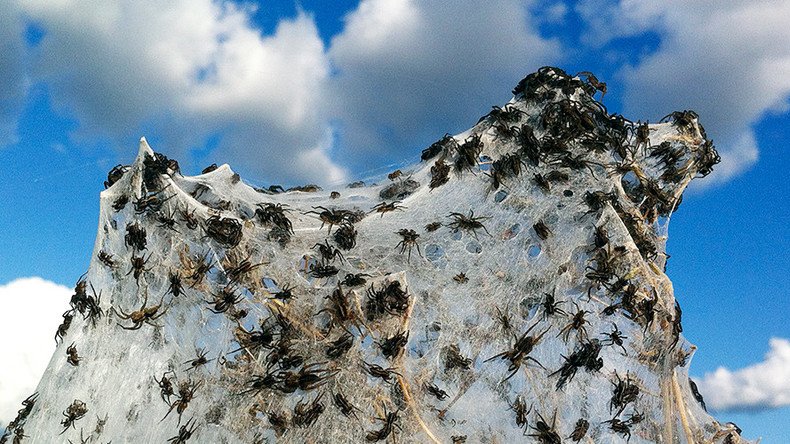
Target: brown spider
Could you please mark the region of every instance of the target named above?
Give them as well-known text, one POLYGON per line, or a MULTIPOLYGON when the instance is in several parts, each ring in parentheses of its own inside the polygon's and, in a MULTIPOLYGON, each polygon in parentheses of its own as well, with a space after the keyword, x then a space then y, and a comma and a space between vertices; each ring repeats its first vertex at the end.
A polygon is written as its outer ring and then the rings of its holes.
POLYGON ((388 174, 388 179, 392 181, 393 181, 396 179, 401 178, 402 180, 402 171, 399 169, 397 169, 391 173, 388 174))
POLYGON ((525 402, 519 395, 513 404, 510 404, 510 409, 514 411, 516 418, 516 425, 520 428, 525 428, 523 433, 525 436, 528 428, 528 416, 532 409, 531 405, 528 409, 525 402))
POLYGON ((134 324, 128 328, 118 323, 118 325, 127 330, 136 330, 141 328, 144 323, 148 324, 152 326, 158 326, 151 321, 153 321, 160 318, 166 314, 168 309, 166 307, 161 313, 157 314, 162 304, 161 300, 159 304, 146 308, 148 296, 146 292, 144 300, 139 310, 127 314, 123 309, 119 308, 120 314, 116 312, 116 315, 123 320, 130 320, 134 324))
POLYGON ((449 179, 450 166, 446 164, 440 159, 435 162, 430 171, 431 175, 431 180, 429 184, 429 187, 431 190, 447 183, 449 179))
POLYGON ((601 92, 601 96, 600 100, 604 100, 603 99, 607 91, 607 86, 605 82, 601 82, 593 73, 586 71, 578 72, 575 77, 585 76, 587 79, 587 83, 593 90, 601 92))
POLYGON ((242 225, 237 219, 231 218, 225 218, 215 215, 206 220, 206 224, 204 228, 208 237, 213 239, 225 247, 232 248, 236 246, 240 243, 242 236, 242 225))
POLYGON ((198 219, 195 215, 196 210, 192 210, 191 212, 186 209, 181 209, 180 214, 182 219, 186 224, 188 228, 193 230, 197 228, 199 225, 198 219))
POLYGON ((365 439, 369 442, 373 442, 382 440, 386 440, 389 435, 393 432, 395 428, 402 430, 400 426, 396 423, 398 420, 398 412, 386 412, 386 409, 384 418, 375 418, 384 422, 384 424, 381 429, 368 432, 365 439))
POLYGON ((587 432, 589 428, 589 422, 581 417, 576 423, 574 429, 571 434, 567 437, 575 442, 579 442, 582 438, 583 439, 587 432))
POLYGON ((304 214, 317 214, 322 223, 319 229, 323 228, 325 224, 328 225, 328 233, 331 233, 331 230, 334 225, 340 225, 348 220, 352 213, 348 210, 328 209, 322 206, 315 206, 312 211, 305 212, 304 214), (321 210, 320 212, 315 210, 321 210))
POLYGON ((298 372, 286 371, 280 371, 277 377, 280 383, 279 389, 284 393, 292 393, 298 389, 305 391, 313 390, 325 384, 340 371, 336 369, 332 370, 318 367, 324 363, 315 363, 304 365, 298 372))
POLYGON ((561 438, 555 430, 554 431, 556 420, 556 410, 550 427, 544 418, 537 412, 539 419, 536 424, 536 427, 529 426, 538 433, 530 434, 528 436, 537 438, 538 441, 542 444, 561 444, 561 438))
POLYGON ((77 354, 77 349, 73 343, 66 349, 67 361, 71 366, 78 366, 82 358, 77 354))
MULTIPOLYGON (((161 380, 157 380, 154 375, 154 379, 157 383, 160 389, 160 393, 161 399, 169 405, 171 404, 170 399, 171 396, 174 395, 173 387, 171 379, 167 377, 167 374, 172 372, 165 372, 161 378, 161 380)), ((174 378, 176 376, 173 374, 174 378)))
POLYGON ((239 262, 235 266, 226 268, 225 271, 226 276, 229 278, 229 283, 238 282, 243 275, 248 273, 257 268, 265 264, 264 262, 253 265, 249 260, 250 256, 247 257, 247 258, 239 262))
POLYGON ((396 372, 394 368, 382 368, 381 366, 374 364, 370 364, 363 361, 364 367, 367 372, 373 377, 377 377, 388 383, 391 383, 394 375, 401 376, 400 373, 396 372))
POLYGON ((347 417, 351 417, 358 418, 354 410, 361 411, 360 409, 352 405, 348 400, 342 393, 339 392, 333 395, 334 404, 339 408, 342 414, 347 417))
POLYGON ((136 223, 134 224, 128 224, 126 227, 125 244, 127 247, 131 247, 136 251, 146 249, 146 230, 142 227, 136 223))
POLYGON ((456 282, 463 284, 468 282, 469 280, 465 273, 461 272, 454 276, 453 279, 456 282))
POLYGON ((410 263, 410 255, 413 247, 416 247, 419 254, 421 258, 422 256, 419 245, 416 240, 421 236, 412 229, 400 229, 396 234, 400 235, 403 239, 395 246, 396 250, 399 246, 401 255, 404 251, 408 250, 408 260, 410 263))
POLYGON ((409 332, 399 332, 391 337, 381 341, 376 341, 384 356, 392 359, 396 359, 403 353, 404 349, 408 342, 409 332))
POLYGON ((194 422, 194 418, 191 418, 185 425, 180 427, 178 435, 167 440, 167 442, 174 444, 185 444, 192 436, 197 426, 194 422))
POLYGON ((144 268, 152 256, 152 252, 146 259, 144 256, 137 257, 133 256, 131 258, 131 267, 129 271, 126 275, 133 274, 134 278, 139 286, 139 277, 145 272, 150 272, 153 268, 144 268))
POLYGON ((320 402, 323 396, 323 393, 319 395, 310 403, 300 401, 294 406, 293 424, 299 427, 306 428, 311 426, 325 410, 325 405, 320 402))
POLYGON ((475 217, 473 210, 470 210, 468 217, 460 213, 454 212, 450 213, 448 217, 454 218, 452 222, 448 225, 453 229, 458 230, 471 231, 477 240, 477 230, 482 229, 490 236, 491 236, 482 222, 485 220, 490 219, 490 216, 483 216, 475 217))
POLYGON ((177 270, 176 272, 170 272, 168 276, 168 283, 169 281, 168 289, 166 293, 172 293, 176 297, 180 296, 184 292, 180 274, 177 270))
POLYGON ((424 228, 426 232, 432 232, 438 230, 442 225, 442 223, 438 221, 427 224, 424 228))
POLYGON ((195 255, 194 257, 187 260, 191 273, 186 277, 193 281, 191 287, 193 287, 202 281, 207 273, 213 268, 214 262, 208 259, 210 252, 208 251, 200 255, 195 255))
POLYGON ((179 416, 178 423, 180 426, 181 416, 188 406, 201 382, 193 382, 190 380, 179 383, 179 398, 172 403, 169 410, 160 422, 167 418, 167 417, 175 408, 179 416))
POLYGON ((214 307, 208 309, 216 314, 224 313, 236 304, 244 300, 244 296, 235 294, 236 289, 228 285, 222 289, 220 293, 213 293, 214 301, 203 301, 214 307))
POLYGON ((553 233, 543 221, 539 221, 532 226, 538 236, 542 240, 546 240, 553 233))
POLYGON ((258 204, 259 209, 256 209, 255 213, 261 223, 265 225, 273 225, 280 228, 293 235, 292 223, 285 214, 290 211, 287 207, 287 205, 270 203, 258 204))
POLYGON ((71 405, 62 413, 65 418, 60 424, 64 426, 64 430, 60 434, 65 433, 70 427, 75 429, 74 422, 84 417, 88 410, 86 405, 82 400, 75 399, 71 405))
POLYGON ((340 250, 335 247, 332 247, 328 242, 328 240, 325 240, 324 244, 316 243, 313 247, 313 249, 317 249, 321 256, 322 263, 326 263, 333 262, 336 258, 340 258, 341 263, 346 262, 340 250))
POLYGON ((408 207, 400 205, 400 201, 397 200, 390 203, 383 202, 373 207, 371 213, 376 212, 381 213, 381 217, 383 217, 384 213, 399 210, 397 211, 402 211, 408 207))
POLYGON ((485 363, 497 358, 506 359, 511 362, 507 370, 511 372, 504 380, 506 381, 516 374, 524 360, 529 360, 533 361, 543 368, 545 368, 538 360, 529 355, 535 346, 548 331, 549 329, 538 335, 534 336, 529 336, 529 332, 537 325, 537 322, 530 327, 526 331, 522 336, 517 338, 514 336, 515 341, 511 349, 493 356, 484 361, 485 363))
POLYGON ((210 362, 215 359, 206 359, 207 351, 204 349, 196 349, 197 357, 194 359, 181 363, 185 365, 190 364, 186 371, 193 370, 210 362))
POLYGON ((116 264, 114 260, 112 255, 105 252, 105 251, 101 250, 98 254, 97 256, 100 261, 106 266, 110 268, 115 268, 116 264))
POLYGON ((586 340, 587 336, 586 330, 584 326, 587 322, 584 315, 591 313, 585 310, 580 310, 577 304, 573 302, 577 309, 576 313, 571 317, 571 321, 561 329, 557 336, 558 337, 562 336, 563 340, 567 343, 571 330, 576 330, 579 338, 582 341, 586 340))

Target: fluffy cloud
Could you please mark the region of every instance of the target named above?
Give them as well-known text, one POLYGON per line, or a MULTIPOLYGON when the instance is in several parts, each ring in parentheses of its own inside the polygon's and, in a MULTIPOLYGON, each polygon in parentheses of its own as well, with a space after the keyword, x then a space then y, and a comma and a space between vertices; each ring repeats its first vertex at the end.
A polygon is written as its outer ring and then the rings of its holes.
MULTIPOLYGON (((250 21, 251 9, 228 2, 205 0, 144 1, 120 0, 111 1, 33 0, 18 3, 18 8, 28 19, 42 24, 46 32, 38 50, 39 55, 33 75, 48 84, 56 107, 74 115, 80 121, 80 131, 74 136, 88 140, 103 136, 126 148, 145 131, 160 141, 161 149, 183 158, 188 149, 203 146, 210 137, 220 135, 219 148, 254 172, 275 179, 303 180, 316 169, 290 160, 326 149, 322 142, 328 129, 325 118, 318 114, 322 100, 322 85, 329 71, 323 44, 312 19, 302 13, 292 20, 281 20, 271 36, 264 36, 250 21)), ((328 180, 336 177, 324 174, 314 179, 328 180)), ((329 171, 336 175, 339 169, 330 163, 329 171)))
POLYGON ((657 51, 645 57, 633 66, 626 66, 621 73, 626 88, 625 101, 625 114, 654 120, 671 111, 694 108, 700 115, 703 123, 720 150, 723 160, 712 176, 714 182, 726 180, 752 165, 758 159, 758 149, 752 126, 767 112, 786 109, 790 88, 790 40, 790 2, 772 1, 689 2, 678 0, 662 2, 645 2, 634 0, 623 0, 617 3, 599 0, 591 0, 581 4, 577 9, 590 25, 589 44, 602 45, 618 37, 625 37, 650 31, 659 33, 661 43, 657 51))
POLYGON ((55 349, 54 334, 62 319, 61 316, 68 308, 69 297, 72 292, 69 288, 35 277, 17 279, 5 285, 0 285, 0 325, 0 354, 4 362, 0 367, 0 423, 5 424, 13 420, 17 412, 21 407, 21 401, 33 393, 55 349))
POLYGON ((709 407, 719 411, 730 410, 745 410, 780 407, 790 404, 790 340, 779 338, 773 338, 769 340, 770 349, 766 355, 764 361, 739 370, 733 371, 721 367, 712 373, 708 373, 700 380, 696 381, 699 389, 709 407))
POLYGON ((439 138, 444 131, 453 132, 464 130, 486 111, 486 104, 500 104, 509 100, 512 87, 526 74, 559 58, 559 43, 539 37, 524 1, 496 0, 482 3, 469 0, 456 1, 364 0, 346 19, 344 31, 333 39, 328 54, 337 73, 328 84, 332 99, 327 105, 332 116, 336 116, 342 129, 341 140, 345 152, 401 161, 404 151, 410 154, 439 138))

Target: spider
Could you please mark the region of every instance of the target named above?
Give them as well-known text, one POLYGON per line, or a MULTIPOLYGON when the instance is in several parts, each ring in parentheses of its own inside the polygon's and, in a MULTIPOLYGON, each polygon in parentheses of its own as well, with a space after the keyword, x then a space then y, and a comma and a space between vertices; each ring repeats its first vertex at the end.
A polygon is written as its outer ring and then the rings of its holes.
POLYGON ((126 226, 125 245, 128 247, 132 247, 136 251, 142 250, 146 249, 146 230, 142 227, 136 223, 134 224, 130 224, 126 226))
POLYGON ((209 307, 209 310, 216 314, 224 313, 236 304, 244 300, 244 296, 235 294, 236 289, 228 285, 222 289, 220 293, 213 293, 214 301, 203 301, 213 306, 213 309, 209 307))
POLYGON ((113 202, 112 206, 115 211, 117 212, 122 210, 126 205, 129 201, 129 197, 126 195, 121 194, 123 195, 118 196, 113 202))
POLYGON ((208 237, 213 239, 225 247, 232 248, 238 245, 242 237, 242 225, 237 219, 231 218, 225 218, 215 215, 206 220, 206 224, 204 228, 208 237))
POLYGON ((130 165, 124 165, 118 164, 109 171, 107 177, 107 181, 104 182, 105 189, 109 188, 122 178, 125 173, 130 169, 130 165))
POLYGON ((175 409, 179 416, 178 423, 180 426, 181 417, 183 413, 188 407, 189 403, 193 398, 196 391, 202 382, 194 382, 189 380, 179 383, 179 398, 172 403, 169 410, 160 422, 167 418, 171 412, 175 409))
POLYGON ((70 427, 75 429, 74 422, 84 417, 88 410, 86 405, 82 400, 75 399, 71 405, 62 413, 65 418, 60 424, 64 426, 64 430, 60 434, 65 433, 70 427))
POLYGON ((332 370, 318 367, 324 363, 315 363, 304 365, 298 372, 286 371, 279 372, 278 377, 281 384, 278 388, 284 393, 292 393, 298 389, 305 391, 313 390, 325 384, 339 372, 339 370, 332 370))
POLYGON ((207 251, 201 255, 196 255, 187 260, 191 273, 185 277, 193 281, 191 288, 195 287, 198 283, 202 281, 207 273, 213 268, 214 262, 208 259, 211 252, 207 251))
POLYGON ((631 378, 628 372, 625 379, 621 379, 615 371, 616 383, 612 382, 614 386, 612 397, 609 404, 610 414, 614 408, 616 412, 614 416, 619 416, 627 406, 628 404, 636 401, 640 393, 640 389, 635 380, 631 378))
POLYGON ((433 232, 439 229, 442 225, 442 223, 438 221, 434 222, 432 222, 424 226, 426 232, 433 232))
POLYGON ((387 176, 390 181, 393 181, 399 178, 403 179, 402 178, 402 172, 400 169, 396 169, 396 170, 388 174, 388 176, 387 176))
POLYGON ((621 331, 620 331, 615 323, 612 323, 612 332, 603 334, 608 338, 604 340, 603 345, 615 345, 620 346, 626 356, 627 352, 625 348, 623 343, 623 339, 627 339, 627 336, 623 336, 621 331))
POLYGON ((320 206, 315 206, 312 211, 305 212, 304 214, 317 214, 322 223, 319 229, 323 228, 325 224, 328 225, 328 232, 331 233, 331 230, 334 225, 340 225, 344 222, 346 222, 351 212, 347 210, 330 209, 320 206), (319 212, 315 210, 322 210, 319 212))
POLYGON ((69 310, 63 314, 63 321, 56 331, 55 337, 56 345, 58 344, 58 340, 63 340, 63 338, 67 333, 73 319, 73 310, 69 310))
POLYGON ((529 336, 529 332, 538 324, 536 323, 529 327, 521 337, 514 336, 515 341, 511 349, 493 356, 484 361, 485 363, 497 358, 506 359, 510 361, 508 369, 511 373, 503 380, 506 381, 516 374, 524 360, 531 360, 538 364, 541 368, 545 368, 538 360, 529 355, 540 340, 550 330, 548 329, 536 336, 529 336))
POLYGON ((430 160, 432 158, 443 152, 448 148, 456 148, 458 144, 454 137, 446 133, 440 140, 433 143, 427 148, 422 151, 421 156, 421 160, 424 161, 430 160))
POLYGON ((101 250, 100 251, 97 256, 98 259, 106 266, 110 268, 115 268, 116 264, 116 263, 112 255, 105 252, 105 251, 101 250))
POLYGON ((159 223, 157 226, 161 228, 166 228, 175 231, 179 231, 175 229, 176 224, 175 215, 175 211, 171 210, 170 212, 165 213, 161 213, 157 216, 157 220, 159 223))
POLYGON ((532 409, 532 405, 528 409, 524 400, 518 395, 514 403, 510 404, 510 409, 514 411, 515 415, 516 423, 517 427, 525 429, 524 430, 522 435, 526 435, 528 428, 528 416, 532 409))
POLYGON ((326 264, 311 264, 309 275, 315 278, 325 278, 335 276, 340 271, 332 265, 326 264))
POLYGON ((650 145, 649 134, 651 130, 647 121, 643 123, 639 122, 637 124, 635 142, 635 149, 637 149, 641 146, 644 146, 646 148, 650 145))
POLYGON ((360 409, 352 405, 348 399, 341 393, 339 392, 335 394, 334 393, 333 398, 334 404, 339 408, 342 414, 347 417, 351 417, 358 418, 354 410, 361 411, 360 409))
POLYGON ((290 211, 286 205, 270 203, 258 204, 259 209, 256 209, 255 213, 261 223, 265 225, 271 224, 284 230, 289 233, 294 234, 292 224, 285 213, 290 211))
POLYGON ((575 301, 573 303, 577 310, 575 314, 571 317, 571 321, 564 327, 560 331, 557 336, 558 337, 562 336, 564 342, 567 342, 572 329, 576 330, 578 335, 579 339, 583 341, 587 338, 587 333, 584 326, 587 322, 584 315, 591 313, 585 310, 580 310, 575 301))
POLYGON ((249 393, 253 393, 253 396, 257 396, 263 389, 273 389, 279 381, 273 371, 264 375, 253 375, 251 380, 248 381, 245 385, 250 387, 247 389, 237 394, 239 395, 244 395, 249 393))
POLYGON ((530 437, 534 437, 542 444, 561 444, 561 438, 554 429, 556 421, 556 410, 550 427, 540 413, 536 412, 539 418, 535 427, 529 427, 538 433, 529 434, 530 437))
POLYGON ((157 314, 162 305, 162 301, 157 305, 146 308, 147 301, 148 297, 146 292, 144 300, 139 310, 132 312, 128 314, 119 308, 120 314, 116 313, 118 317, 124 320, 131 320, 133 325, 130 327, 126 327, 118 323, 118 325, 127 330, 136 330, 141 328, 144 323, 148 324, 152 326, 157 326, 152 321, 159 319, 166 314, 168 309, 166 308, 161 313, 157 314))
POLYGON ((581 417, 576 423, 574 429, 571 434, 567 437, 575 442, 579 442, 582 438, 583 439, 587 432, 589 428, 589 422, 581 417))
MULTIPOLYGON (((167 377, 168 373, 173 373, 169 372, 165 372, 161 378, 161 380, 157 380, 155 376, 154 377, 155 382, 157 383, 160 389, 160 396, 163 401, 170 405, 170 397, 174 395, 173 387, 171 378, 167 377)), ((172 377, 175 377, 174 373, 172 377)))
POLYGON ((196 358, 182 363, 184 365, 189 364, 186 371, 193 370, 210 362, 215 359, 206 359, 207 352, 203 349, 196 349, 197 356, 196 358))
POLYGON ((185 209, 179 211, 182 219, 186 224, 188 228, 193 230, 197 228, 199 225, 198 219, 195 215, 196 210, 189 211, 185 209))
POLYGON ((610 424, 610 429, 613 431, 622 435, 622 437, 627 439, 627 442, 630 442, 630 438, 631 436, 629 424, 617 418, 613 418, 613 419, 602 422, 610 424))
POLYGON ((454 212, 451 213, 447 216, 453 218, 453 222, 448 225, 455 230, 463 230, 468 232, 471 231, 477 240, 477 230, 482 229, 490 236, 491 236, 482 222, 482 221, 492 218, 489 216, 483 216, 475 217, 473 210, 470 209, 469 215, 468 217, 460 213, 454 212))
POLYGON ((604 169, 604 166, 598 162, 585 159, 584 154, 580 154, 577 156, 573 156, 569 153, 563 153, 550 163, 552 164, 578 171, 584 168, 588 169, 593 177, 597 178, 593 169, 592 170, 592 165, 598 166, 604 169))
POLYGON ((325 405, 320 402, 323 396, 323 392, 309 404, 301 401, 297 402, 294 408, 293 424, 299 427, 306 428, 311 426, 325 410, 325 405))
POLYGON ((458 156, 454 162, 454 168, 456 173, 460 173, 465 169, 471 172, 478 164, 478 158, 483 148, 483 143, 479 134, 475 134, 466 139, 463 143, 459 145, 456 149, 458 156))
POLYGON ((324 243, 325 244, 317 243, 313 246, 313 249, 317 249, 321 256, 322 263, 327 264, 325 263, 333 262, 336 258, 340 259, 341 263, 345 263, 345 259, 342 254, 340 250, 330 245, 326 239, 324 243))
POLYGON ((194 418, 191 418, 185 425, 180 427, 178 435, 167 440, 169 442, 173 444, 185 444, 192 436, 197 426, 194 422, 194 418))
POLYGON ((331 359, 337 359, 344 355, 353 345, 354 341, 354 337, 351 333, 347 333, 340 337, 336 340, 331 342, 330 343, 325 352, 326 356, 331 359))
POLYGON ((533 229, 541 240, 546 240, 553 233, 543 221, 539 221, 533 225, 533 229))
POLYGON ((419 254, 421 258, 422 256, 419 245, 417 241, 420 235, 416 233, 413 229, 400 229, 396 234, 400 235, 403 239, 396 245, 396 249, 400 246, 400 254, 407 250, 408 250, 408 260, 410 263, 410 255, 413 247, 416 247, 419 254))
POLYGON ((516 143, 519 145, 519 154, 522 156, 527 158, 533 166, 538 166, 541 158, 541 146, 540 142, 535 135, 533 128, 526 124, 524 124, 514 130, 516 143))
POLYGON ((240 347, 228 353, 231 354, 241 350, 253 351, 259 348, 272 348, 275 334, 271 327, 266 328, 265 322, 261 321, 260 324, 261 330, 259 331, 254 329, 250 331, 247 330, 242 326, 237 327, 234 332, 240 347))
POLYGON ((376 291, 372 284, 367 291, 368 304, 367 305, 367 318, 372 321, 385 313, 392 315, 398 315, 402 314, 407 310, 409 303, 409 296, 407 292, 402 289, 399 281, 392 281, 376 291))
POLYGON ((356 246, 356 242, 357 232, 355 229, 353 224, 349 223, 344 223, 337 229, 334 235, 334 239, 338 246, 346 251, 350 250, 356 246))
POLYGON ((438 400, 446 400, 449 396, 445 391, 441 389, 436 385, 432 383, 428 383, 424 383, 424 387, 427 392, 433 396, 438 400))
POLYGON ((600 100, 604 100, 603 99, 607 91, 607 86, 605 82, 600 82, 598 78, 592 73, 587 71, 583 71, 578 73, 577 73, 575 77, 585 76, 587 79, 587 84, 595 91, 601 92, 601 96, 600 100))
POLYGON ((271 411, 266 413, 270 423, 275 432, 275 435, 278 437, 282 436, 287 430, 287 423, 288 419, 285 414, 281 414, 271 411))
POLYGON ((174 272, 171 271, 168 276, 168 281, 169 285, 166 294, 170 293, 177 297, 184 293, 180 274, 178 271, 174 272))
POLYGON ((382 368, 381 366, 374 364, 370 364, 363 361, 364 368, 371 376, 381 378, 384 382, 391 383, 395 375, 403 377, 400 373, 396 372, 394 368, 382 368))
POLYGON ((393 336, 382 341, 376 341, 384 356, 392 359, 396 359, 403 353, 404 349, 408 342, 409 332, 398 332, 393 336))
POLYGON ((518 123, 526 113, 522 110, 518 109, 515 105, 509 103, 501 108, 498 106, 492 106, 492 111, 488 115, 498 122, 501 123, 518 123))
POLYGON ((466 357, 461 354, 459 346, 456 344, 452 344, 444 349, 445 355, 445 370, 450 370, 456 368, 467 370, 471 369, 472 359, 466 357))
POLYGON ((174 194, 164 199, 159 199, 158 192, 151 194, 142 196, 134 202, 134 205, 136 214, 149 214, 159 212, 164 204, 166 202, 176 196, 174 194))
POLYGON ((226 268, 225 273, 228 278, 230 283, 238 282, 243 275, 248 273, 257 268, 265 264, 265 263, 252 264, 249 260, 249 255, 247 258, 241 261, 235 266, 226 268))
POLYGON ((153 268, 144 268, 152 256, 152 252, 146 259, 144 256, 137 257, 133 256, 131 258, 131 267, 129 271, 126 275, 133 274, 134 278, 139 286, 139 277, 145 272, 150 272, 153 268))
POLYGON ((469 280, 465 273, 461 272, 454 276, 453 279, 456 282, 463 284, 468 282, 469 280))
POLYGON ((551 294, 547 293, 544 293, 545 299, 541 304, 544 310, 542 317, 543 321, 547 319, 554 314, 569 315, 563 310, 557 307, 564 303, 564 301, 555 301, 554 290, 551 294))
POLYGON ((329 328, 335 325, 341 325, 347 322, 356 320, 356 315, 352 310, 347 297, 340 284, 338 284, 337 288, 329 295, 324 298, 329 300, 329 307, 323 309, 317 312, 316 315, 325 312, 330 312, 332 319, 330 322, 329 328))
POLYGON ((371 213, 376 212, 381 213, 381 217, 383 217, 384 213, 389 212, 396 211, 402 211, 408 207, 404 207, 406 206, 399 205, 401 201, 396 200, 390 203, 383 202, 372 207, 371 213))
POLYGON ((66 349, 67 361, 71 366, 78 366, 82 358, 78 355, 77 350, 73 343, 66 349))
POLYGON ((350 274, 349 272, 345 277, 340 283, 348 287, 354 287, 363 285, 367 282, 365 277, 370 277, 370 275, 365 273, 350 274))
POLYGON ((431 180, 428 187, 432 190, 447 183, 449 179, 450 166, 446 164, 440 159, 435 162, 430 171, 431 175, 431 180))
POLYGON ((392 433, 395 428, 402 430, 400 426, 396 423, 398 420, 398 412, 387 412, 386 409, 384 418, 375 418, 385 423, 380 430, 371 431, 367 433, 366 438, 367 442, 373 442, 382 440, 386 440, 388 436, 392 433))
POLYGON ((548 376, 560 375, 556 387, 557 390, 561 389, 566 383, 573 379, 578 369, 583 367, 589 371, 599 371, 603 366, 603 360, 597 356, 601 350, 601 344, 596 338, 582 343, 581 347, 577 348, 569 357, 565 357, 565 362, 559 369, 548 376))

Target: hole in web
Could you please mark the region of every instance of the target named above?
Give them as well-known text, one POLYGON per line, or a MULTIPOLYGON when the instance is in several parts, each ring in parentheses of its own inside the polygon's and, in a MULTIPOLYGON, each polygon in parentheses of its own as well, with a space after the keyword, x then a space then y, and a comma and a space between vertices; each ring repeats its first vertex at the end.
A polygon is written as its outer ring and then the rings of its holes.
POLYGON ((442 247, 435 244, 430 244, 425 247, 425 254, 426 258, 431 261, 437 261, 444 256, 444 251, 442 247))
POLYGON ((509 240, 514 238, 521 230, 521 225, 517 223, 507 229, 502 233, 501 238, 504 240, 509 240))
POLYGON ((471 253, 476 254, 477 254, 481 253, 483 249, 481 245, 478 242, 474 241, 470 241, 466 246, 466 250, 471 253))
POLYGON ((532 245, 528 248, 527 252, 529 257, 534 258, 540 255, 541 251, 541 247, 538 245, 532 245))
POLYGON ((494 199, 497 204, 501 202, 508 196, 508 192, 504 190, 500 190, 495 194, 494 199))

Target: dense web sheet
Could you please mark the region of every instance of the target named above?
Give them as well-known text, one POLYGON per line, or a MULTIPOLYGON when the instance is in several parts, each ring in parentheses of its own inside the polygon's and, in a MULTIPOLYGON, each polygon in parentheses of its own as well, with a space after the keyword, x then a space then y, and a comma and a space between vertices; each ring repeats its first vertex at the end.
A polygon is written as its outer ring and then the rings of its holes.
POLYGON ((510 103, 495 108, 466 133, 443 138, 423 152, 421 160, 371 184, 358 183, 333 191, 311 186, 289 191, 250 188, 226 164, 196 177, 181 176, 176 163, 152 151, 143 138, 134 164, 113 170, 103 193, 93 262, 78 284, 58 335, 59 346, 39 386, 8 431, 26 442, 307 442, 580 442, 741 443, 734 426, 719 423, 707 413, 686 372, 694 347, 681 336, 681 313, 665 270, 666 226, 690 180, 707 174, 719 158, 692 111, 677 112, 658 124, 634 123, 608 112, 592 95, 605 88, 592 76, 572 77, 555 68, 544 68, 520 82, 510 103))

